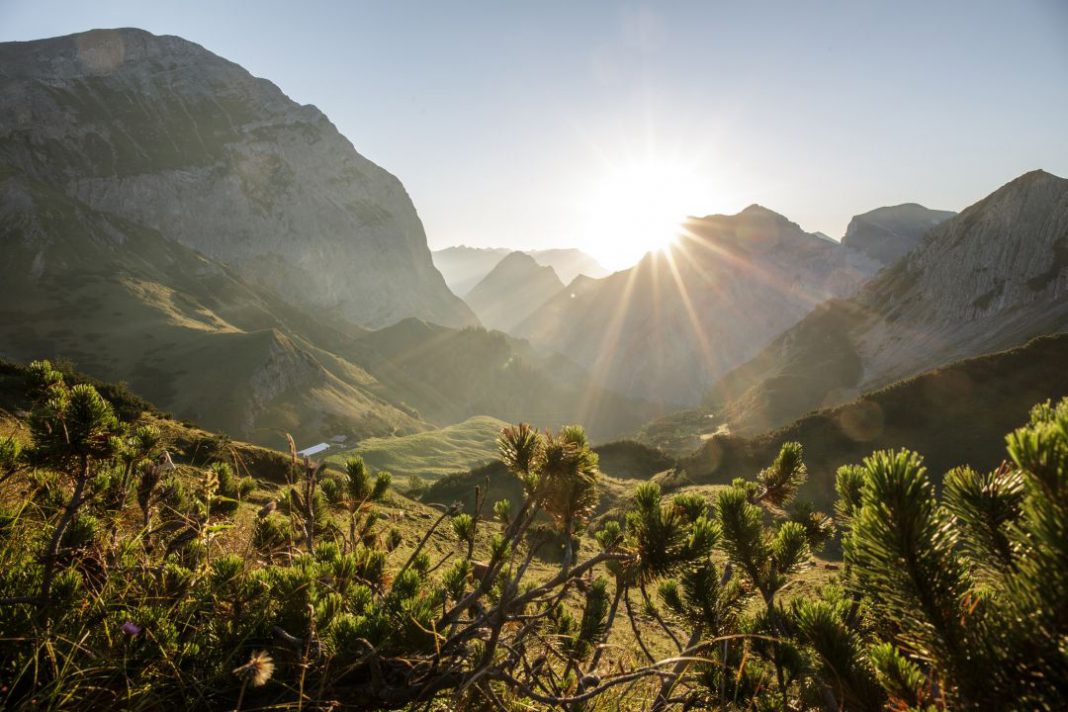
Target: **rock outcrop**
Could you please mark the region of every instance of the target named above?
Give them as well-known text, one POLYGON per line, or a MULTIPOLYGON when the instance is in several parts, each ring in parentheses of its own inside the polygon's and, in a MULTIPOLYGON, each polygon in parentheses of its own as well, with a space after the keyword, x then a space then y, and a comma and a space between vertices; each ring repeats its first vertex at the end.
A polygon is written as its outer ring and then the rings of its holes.
POLYGON ((293 103, 277 86, 187 40, 131 29, 93 31, 46 40, 0 44, 0 165, 9 165, 91 207, 136 223, 231 267, 250 284, 266 287, 292 304, 375 328, 412 315, 452 327, 475 324, 474 315, 449 290, 433 265, 421 222, 400 181, 360 155, 317 108, 293 103))

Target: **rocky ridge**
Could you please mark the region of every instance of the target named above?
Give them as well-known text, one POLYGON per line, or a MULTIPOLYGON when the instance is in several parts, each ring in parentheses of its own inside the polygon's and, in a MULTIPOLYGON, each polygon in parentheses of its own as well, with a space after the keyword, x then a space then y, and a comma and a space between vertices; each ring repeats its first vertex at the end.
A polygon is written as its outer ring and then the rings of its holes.
POLYGON ((1040 170, 1021 176, 937 227, 918 248, 866 285, 851 299, 828 302, 783 334, 749 362, 726 375, 713 389, 707 405, 725 416, 733 428, 753 433, 784 424, 818 407, 832 405, 931 368, 962 359, 1020 345, 1035 337, 1068 330, 1068 181, 1040 170))

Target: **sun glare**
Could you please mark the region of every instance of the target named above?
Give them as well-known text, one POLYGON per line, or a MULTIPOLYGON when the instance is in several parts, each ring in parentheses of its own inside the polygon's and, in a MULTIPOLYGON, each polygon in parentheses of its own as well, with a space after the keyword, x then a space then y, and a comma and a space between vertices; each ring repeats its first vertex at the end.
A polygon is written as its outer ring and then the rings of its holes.
POLYGON ((609 170, 597 186, 590 206, 591 212, 586 242, 588 250, 607 267, 614 269, 624 268, 638 261, 645 253, 663 249, 672 243, 679 233, 680 225, 691 212, 701 210, 700 206, 713 197, 705 194, 705 181, 686 165, 658 160, 648 160, 615 167, 609 170))

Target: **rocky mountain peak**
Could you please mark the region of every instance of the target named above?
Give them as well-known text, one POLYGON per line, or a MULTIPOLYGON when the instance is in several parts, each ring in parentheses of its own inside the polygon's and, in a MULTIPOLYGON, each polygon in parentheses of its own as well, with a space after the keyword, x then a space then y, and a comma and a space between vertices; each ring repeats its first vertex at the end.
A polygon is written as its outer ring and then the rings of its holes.
POLYGON ((563 289, 564 285, 552 267, 539 265, 533 257, 525 253, 516 251, 506 256, 466 296, 467 303, 487 327, 509 332, 535 310, 563 289))
POLYGON ((878 208, 852 218, 841 243, 845 247, 863 253, 885 266, 895 263, 914 249, 933 228, 955 215, 953 211, 933 210, 915 203, 878 208))
POLYGON ((736 250, 749 254, 776 255, 784 250, 823 255, 837 247, 838 243, 805 231, 796 223, 778 213, 758 204, 753 204, 734 215, 718 214, 689 219, 686 224, 687 234, 715 243, 721 248, 736 250))
POLYGON ((530 255, 524 252, 518 251, 513 251, 504 257, 491 272, 491 274, 506 275, 512 273, 532 271, 553 271, 552 267, 542 266, 530 255))

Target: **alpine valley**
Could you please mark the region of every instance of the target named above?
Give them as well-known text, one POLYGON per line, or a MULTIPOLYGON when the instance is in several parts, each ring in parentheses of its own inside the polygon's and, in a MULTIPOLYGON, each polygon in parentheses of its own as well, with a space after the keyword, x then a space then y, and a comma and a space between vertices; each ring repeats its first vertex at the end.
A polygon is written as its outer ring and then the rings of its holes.
MULTIPOLYGON (((903 177, 914 161, 873 177, 920 189, 872 206, 825 189, 846 230, 840 239, 803 228, 808 192, 780 193, 799 222, 757 203, 731 214, 672 215, 676 235, 630 235, 677 203, 668 151, 605 182, 610 212, 592 216, 589 234, 610 225, 612 234, 570 246, 583 227, 538 237, 528 216, 582 201, 529 189, 515 215, 506 190, 453 206, 452 177, 538 186, 547 165, 586 175, 576 156, 535 158, 533 131, 581 134, 599 155, 610 131, 586 131, 588 104, 603 118, 639 96, 651 146, 656 64, 680 47, 699 58, 761 28, 747 61, 677 96, 680 105, 740 81, 749 103, 776 90, 804 124, 822 73, 801 92, 750 82, 748 72, 777 56, 771 22, 738 21, 687 44, 650 9, 626 13, 620 47, 583 35, 581 51, 557 53, 592 6, 552 25, 533 62, 522 50, 540 31, 534 7, 465 14, 424 3, 398 34, 393 5, 359 4, 375 33, 383 64, 353 67, 336 119, 372 88, 397 103, 358 105, 377 125, 403 137, 409 186, 423 207, 427 231, 401 179, 364 157, 323 112, 192 41, 131 28, 99 29, 48 39, 0 43, 0 709, 21 710, 563 710, 569 712, 1066 710, 1068 694, 1068 181, 1024 162, 968 198, 935 208, 901 200, 952 194, 903 177), (461 140, 488 106, 522 118, 476 137, 484 154, 507 145, 515 176, 482 170, 483 154, 445 163, 423 153, 461 140), (476 203, 480 219, 463 225, 466 244, 433 250, 476 203), (549 98, 573 86, 594 86, 556 113, 549 98), (427 175, 447 190, 424 193, 427 175), (642 87, 623 87, 638 66, 642 87)), ((301 60, 258 34, 278 12, 261 7, 242 41, 301 60)), ((806 71, 831 47, 818 38, 788 58, 806 71)), ((300 6, 300 27, 274 28, 298 44, 317 8, 300 6)), ((876 141, 889 124, 863 124, 864 141, 876 141)), ((711 132, 729 118, 700 116, 711 132)), ((931 93, 966 94, 963 82, 931 93)), ((792 145, 781 165, 807 154, 792 145)), ((848 165, 867 165, 867 145, 848 165)))

